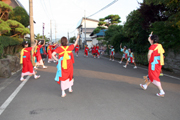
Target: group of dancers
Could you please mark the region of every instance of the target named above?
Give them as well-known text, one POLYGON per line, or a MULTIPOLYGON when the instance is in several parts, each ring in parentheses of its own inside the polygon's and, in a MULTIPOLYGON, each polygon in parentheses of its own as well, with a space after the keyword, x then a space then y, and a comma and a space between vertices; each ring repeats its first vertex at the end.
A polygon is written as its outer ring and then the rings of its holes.
POLYGON ((36 73, 38 72, 34 71, 37 70, 39 66, 43 66, 41 67, 45 69, 48 67, 44 65, 45 61, 44 61, 47 56, 48 56, 48 64, 49 62, 54 60, 54 62, 56 61, 52 58, 52 54, 57 46, 56 46, 57 44, 46 43, 46 46, 45 44, 45 40, 42 41, 41 39, 40 41, 34 40, 36 41, 35 44, 31 47, 29 47, 28 42, 29 41, 25 41, 22 43, 23 49, 21 51, 21 58, 20 62, 23 66, 22 68, 22 72, 20 80, 22 81, 26 80, 24 78, 25 75, 32 75, 36 76, 34 78, 36 79, 40 77, 40 75, 37 76, 36 73), (33 55, 33 60, 35 64, 33 68, 33 66, 31 62, 31 51, 33 55), (34 67, 35 70, 33 70, 34 67))
MULTIPOLYGON (((133 63, 135 65, 134 68, 135 70, 137 67, 135 62, 135 58, 133 52, 131 48, 127 49, 125 45, 122 49, 121 45, 122 47, 122 42, 120 45, 120 51, 123 52, 122 59, 118 62, 121 64, 124 58, 125 59, 127 60, 125 65, 122 67, 126 68, 129 62, 133 63)), ((108 59, 114 61, 115 50, 113 46, 109 47, 111 46, 108 46, 110 50, 110 59, 108 59)))
MULTIPOLYGON (((79 49, 79 45, 77 44, 79 39, 79 34, 74 44, 67 46, 68 42, 66 37, 62 37, 61 40, 61 46, 58 46, 54 51, 50 51, 52 50, 52 46, 50 44, 48 47, 48 59, 49 63, 52 58, 53 58, 53 60, 57 62, 57 72, 55 77, 55 81, 61 86, 62 93, 61 97, 65 97, 66 95, 65 90, 69 88, 69 92, 73 92, 72 87, 74 82, 73 73, 73 69, 74 57, 72 52, 75 47, 76 56, 77 54, 78 56, 79 49), (57 57, 56 55, 58 55, 58 59, 57 57)), ((145 84, 140 84, 140 87, 144 90, 146 90, 150 83, 152 83, 157 86, 160 91, 160 92, 156 94, 157 96, 164 97, 165 93, 163 89, 162 88, 161 83, 159 77, 161 70, 163 64, 164 66, 164 60, 163 53, 165 52, 161 44, 158 44, 158 36, 151 33, 151 34, 148 39, 148 40, 151 45, 149 48, 148 57, 149 66, 148 67, 148 75, 144 76, 145 82, 145 84)), ((26 75, 34 75, 35 80, 36 79, 40 77, 40 75, 36 75, 36 73, 31 62, 31 54, 30 52, 35 49, 36 50, 37 61, 40 61, 35 66, 39 65, 41 63, 42 67, 44 68, 48 68, 43 64, 42 60, 39 55, 39 48, 43 46, 42 45, 41 46, 39 42, 37 46, 37 39, 36 42, 32 47, 28 47, 28 42, 26 41, 23 42, 23 47, 24 47, 21 52, 21 59, 20 63, 24 64, 23 65, 22 72, 20 80, 22 81, 26 79, 22 78, 26 75)), ((123 57, 120 62, 121 63, 123 62, 122 61, 125 57, 127 60, 126 65, 127 67, 128 62, 133 62, 136 66, 133 53, 131 49, 126 50, 126 47, 122 48, 121 47, 122 43, 120 46, 121 50, 124 54, 123 53, 123 57)), ((96 53, 97 57, 99 57, 98 50, 98 46, 93 46, 92 53, 95 57, 94 53, 96 53)), ((111 51, 110 60, 112 56, 112 58, 113 62, 114 61, 114 57, 115 51, 113 47, 114 46, 109 47, 111 51)), ((87 45, 85 48, 84 55, 88 56, 89 47, 88 49, 87 45)))
MULTIPOLYGON (((90 50, 94 58, 100 58, 100 54, 99 45, 98 44, 96 45, 91 45, 94 47, 91 47, 91 49, 87 46, 89 45, 85 45, 84 52, 84 56, 88 57, 90 50)), ((78 43, 75 47, 75 53, 78 58, 79 49, 79 46, 78 43)))

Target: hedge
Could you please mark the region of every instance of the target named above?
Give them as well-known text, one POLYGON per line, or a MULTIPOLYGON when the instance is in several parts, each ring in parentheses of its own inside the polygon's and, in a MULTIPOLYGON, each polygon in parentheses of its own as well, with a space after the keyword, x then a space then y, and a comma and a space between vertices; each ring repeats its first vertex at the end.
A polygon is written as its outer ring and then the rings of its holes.
POLYGON ((5 57, 5 56, 9 54, 12 55, 18 53, 21 49, 22 48, 21 45, 23 41, 23 39, 21 38, 15 38, 7 36, 0 36, 0 59, 5 57))

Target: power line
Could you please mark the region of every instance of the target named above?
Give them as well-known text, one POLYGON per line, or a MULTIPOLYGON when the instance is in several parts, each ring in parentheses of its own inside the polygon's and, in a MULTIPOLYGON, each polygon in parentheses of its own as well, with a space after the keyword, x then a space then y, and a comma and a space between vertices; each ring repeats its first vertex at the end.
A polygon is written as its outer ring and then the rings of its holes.
POLYGON ((93 14, 87 17, 91 17, 105 9, 109 7, 114 4, 114 3, 118 1, 119 0, 114 0, 114 1, 110 3, 98 11, 93 14))
POLYGON ((45 13, 46 16, 49 20, 49 16, 46 14, 49 14, 45 12, 46 11, 44 7, 43 2, 40 0, 40 1, 45 13))
POLYGON ((51 7, 52 9, 51 5, 50 0, 49 0, 49 4, 52 15, 53 20, 54 18, 53 13, 51 7))

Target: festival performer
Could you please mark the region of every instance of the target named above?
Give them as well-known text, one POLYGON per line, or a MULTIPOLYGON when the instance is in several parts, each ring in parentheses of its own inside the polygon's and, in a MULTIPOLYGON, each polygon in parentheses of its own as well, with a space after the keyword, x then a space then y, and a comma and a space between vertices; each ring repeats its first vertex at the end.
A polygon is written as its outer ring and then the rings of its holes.
MULTIPOLYGON (((57 43, 53 43, 52 48, 52 54, 54 52, 57 47, 57 43)), ((55 62, 56 62, 54 59, 52 60, 55 62)), ((57 55, 54 56, 57 57, 57 55)))
POLYGON ((55 82, 56 80, 58 84, 61 84, 62 96, 60 97, 65 97, 66 95, 65 90, 68 89, 69 89, 69 92, 73 92, 72 87, 74 81, 73 78, 73 69, 74 57, 72 51, 77 44, 79 39, 79 35, 78 35, 76 40, 74 44, 73 45, 67 46, 67 44, 68 42, 66 37, 62 37, 61 40, 61 47, 59 47, 52 53, 52 57, 57 61, 58 61, 56 77, 55 78, 55 82), (59 60, 54 56, 57 54, 59 54, 59 60))
POLYGON ((43 61, 44 64, 45 62, 45 60, 47 56, 46 50, 46 46, 42 46, 40 49, 41 56, 43 61))
POLYGON ((88 52, 89 50, 88 45, 85 45, 84 54, 84 56, 88 57, 88 52))
POLYGON ((94 46, 93 44, 91 48, 93 49, 91 50, 93 57, 94 55, 94 46))
POLYGON ((148 76, 143 78, 147 79, 146 80, 144 85, 140 84, 140 87, 145 90, 146 90, 148 86, 151 82, 155 85, 157 86, 160 91, 161 92, 156 94, 156 95, 162 97, 164 97, 165 93, 161 85, 161 83, 159 77, 162 66, 163 64, 164 66, 164 60, 163 53, 165 53, 165 52, 161 44, 158 44, 158 41, 159 39, 157 35, 152 35, 153 32, 151 32, 151 34, 149 38, 148 39, 149 43, 150 41, 151 46, 149 47, 148 58, 149 65, 148 68, 148 76))
POLYGON ((129 55, 127 60, 126 65, 122 66, 125 68, 126 68, 129 62, 134 63, 135 67, 134 65, 134 69, 138 68, 137 67, 135 62, 135 58, 133 52, 131 51, 133 50, 129 48, 128 51, 129 51, 129 55))
POLYGON ((75 47, 75 51, 77 58, 78 56, 79 50, 79 46, 78 43, 75 47))
POLYGON ((112 56, 112 61, 114 61, 115 50, 113 46, 109 47, 111 46, 108 46, 111 51, 110 52, 110 59, 109 59, 110 61, 112 56))
POLYGON ((96 58, 96 47, 97 46, 93 45, 93 57, 96 58))
POLYGON ((43 45, 41 45, 41 41, 39 41, 37 46, 35 48, 35 55, 37 62, 35 64, 34 68, 37 69, 39 69, 37 67, 38 65, 42 65, 44 69, 45 68, 48 68, 45 66, 44 65, 40 52, 40 48, 45 45, 45 39, 43 45))
POLYGON ((98 43, 96 46, 96 57, 99 58, 100 58, 99 47, 98 43))
POLYGON ((33 66, 31 62, 31 49, 32 51, 35 47, 37 43, 37 39, 36 42, 34 45, 35 46, 29 47, 28 46, 28 41, 24 41, 22 44, 23 48, 21 51, 20 64, 22 64, 23 68, 22 66, 22 71, 20 81, 24 81, 24 79, 25 81, 24 76, 28 75, 32 76, 30 75, 34 75, 34 78, 37 79, 41 76, 40 75, 36 75, 36 73, 33 69, 33 66))
POLYGON ((121 61, 119 63, 121 64, 124 58, 127 59, 129 53, 127 49, 126 50, 126 46, 124 46, 124 48, 121 47, 122 43, 120 45, 121 52, 123 52, 123 55, 121 61))
POLYGON ((47 48, 48 59, 48 63, 52 63, 50 62, 53 61, 52 56, 52 46, 50 42, 49 41, 49 46, 47 48))

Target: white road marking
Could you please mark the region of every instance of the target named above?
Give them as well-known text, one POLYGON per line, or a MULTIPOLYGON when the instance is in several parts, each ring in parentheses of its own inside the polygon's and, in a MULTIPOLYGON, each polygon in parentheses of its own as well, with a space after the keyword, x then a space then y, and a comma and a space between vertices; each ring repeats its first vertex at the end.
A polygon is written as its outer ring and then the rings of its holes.
MULTIPOLYGON (((173 76, 165 74, 163 75, 165 76, 179 80, 180 80, 180 78, 173 76)), ((148 71, 148 69, 144 68, 138 66, 138 68, 148 71)), ((119 61, 115 60, 114 61, 114 62, 118 62, 119 64, 119 61)), ((104 58, 110 60, 108 58, 101 56, 104 58)), ((133 66, 134 65, 128 64, 129 66, 133 66)))
POLYGON ((9 97, 1 106, 0 109, 0 116, 2 114, 7 107, 12 101, 14 99, 18 93, 29 79, 31 77, 29 76, 26 78, 27 79, 23 81, 16 89, 9 97))

